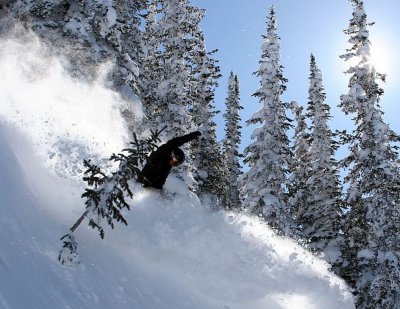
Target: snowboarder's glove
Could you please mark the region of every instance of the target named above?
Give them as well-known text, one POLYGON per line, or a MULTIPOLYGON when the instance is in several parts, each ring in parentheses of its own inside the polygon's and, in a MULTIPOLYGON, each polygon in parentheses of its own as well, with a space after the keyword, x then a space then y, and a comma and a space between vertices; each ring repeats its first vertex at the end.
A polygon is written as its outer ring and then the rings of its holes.
POLYGON ((197 131, 190 133, 191 138, 197 138, 202 135, 200 131, 197 131))

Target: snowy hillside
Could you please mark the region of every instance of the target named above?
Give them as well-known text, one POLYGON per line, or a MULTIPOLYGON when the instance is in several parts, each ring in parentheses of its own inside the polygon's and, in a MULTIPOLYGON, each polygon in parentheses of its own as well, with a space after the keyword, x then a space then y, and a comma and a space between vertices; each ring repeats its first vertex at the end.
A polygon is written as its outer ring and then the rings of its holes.
POLYGON ((190 308, 251 309, 264 308, 322 309, 354 308, 351 296, 343 282, 327 270, 327 264, 313 257, 291 241, 277 237, 259 219, 231 213, 209 211, 210 205, 201 205, 195 195, 189 192, 178 179, 170 177, 165 190, 176 195, 165 200, 158 192, 149 192, 132 183, 135 195, 131 211, 125 214, 129 226, 117 226, 115 230, 107 230, 104 241, 84 222, 76 232, 82 263, 74 267, 61 266, 57 260, 61 243, 59 239, 83 212, 81 169, 82 158, 91 158, 100 161, 123 148, 129 138, 119 119, 117 107, 124 103, 115 94, 101 86, 101 82, 89 85, 75 81, 66 75, 58 61, 47 58, 38 52, 38 43, 33 41, 26 45, 4 40, 0 43, 0 135, 1 142, 0 157, 0 309, 56 308, 139 308, 190 308))

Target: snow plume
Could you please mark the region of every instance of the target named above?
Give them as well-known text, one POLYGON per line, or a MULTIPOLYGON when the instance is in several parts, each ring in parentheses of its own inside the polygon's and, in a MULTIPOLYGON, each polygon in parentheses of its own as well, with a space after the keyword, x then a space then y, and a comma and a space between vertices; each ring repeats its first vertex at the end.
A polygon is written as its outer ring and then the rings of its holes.
MULTIPOLYGON (((105 66, 99 68, 99 80, 90 83, 75 79, 68 74, 64 68, 65 62, 53 57, 33 34, 19 34, 20 38, 16 39, 15 35, 0 38, 0 94, 1 98, 0 111, 0 119, 14 125, 25 133, 36 147, 38 154, 50 165, 55 165, 55 172, 62 174, 79 174, 79 166, 84 158, 106 158, 113 152, 118 152, 123 148, 130 137, 119 112, 129 103, 123 101, 117 94, 103 86, 102 77, 106 76, 109 68, 105 66)), ((142 113, 140 105, 136 104, 135 111, 139 119, 142 113)))

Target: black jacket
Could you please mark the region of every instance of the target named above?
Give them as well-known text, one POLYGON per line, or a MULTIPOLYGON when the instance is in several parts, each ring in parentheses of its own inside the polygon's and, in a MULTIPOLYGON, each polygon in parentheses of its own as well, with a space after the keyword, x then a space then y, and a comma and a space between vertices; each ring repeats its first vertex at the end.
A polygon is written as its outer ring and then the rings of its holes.
POLYGON ((179 147, 186 143, 187 143, 201 135, 201 133, 197 131, 186 135, 174 138, 170 140, 166 143, 162 145, 149 156, 148 160, 143 168, 138 180, 144 184, 144 187, 152 187, 160 189, 163 187, 172 167, 170 164, 171 157, 173 152, 178 153, 183 153, 179 147))

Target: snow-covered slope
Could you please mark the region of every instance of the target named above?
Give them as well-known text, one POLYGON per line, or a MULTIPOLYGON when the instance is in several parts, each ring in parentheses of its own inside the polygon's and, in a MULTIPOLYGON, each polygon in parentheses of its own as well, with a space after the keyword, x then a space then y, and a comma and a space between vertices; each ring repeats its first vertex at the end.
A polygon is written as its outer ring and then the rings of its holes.
POLYGON ((98 309, 125 308, 190 308, 251 309, 264 308, 322 309, 354 308, 350 294, 342 281, 329 272, 325 263, 313 257, 289 240, 278 237, 256 218, 230 213, 209 211, 210 205, 201 205, 195 195, 189 192, 179 180, 173 177, 168 179, 166 190, 175 194, 165 197, 132 184, 135 195, 130 212, 124 213, 129 226, 117 226, 115 230, 107 230, 104 241, 85 222, 75 231, 82 263, 73 267, 61 266, 56 259, 62 243, 58 240, 84 211, 80 165, 81 160, 89 156, 99 160, 122 148, 127 134, 121 126, 115 108, 118 98, 108 90, 96 85, 80 84, 68 78, 55 60, 39 58, 32 45, 16 47, 12 41, 1 41, 0 46, 0 138, 2 146, 0 150, 0 309, 46 308, 94 308, 98 309), (7 53, 6 44, 13 47, 13 53, 7 53), (45 63, 53 63, 50 69, 45 63))

